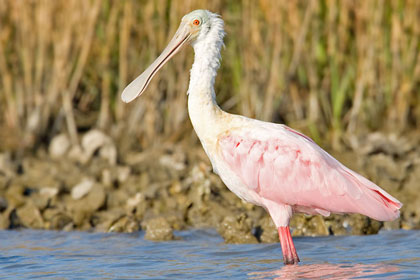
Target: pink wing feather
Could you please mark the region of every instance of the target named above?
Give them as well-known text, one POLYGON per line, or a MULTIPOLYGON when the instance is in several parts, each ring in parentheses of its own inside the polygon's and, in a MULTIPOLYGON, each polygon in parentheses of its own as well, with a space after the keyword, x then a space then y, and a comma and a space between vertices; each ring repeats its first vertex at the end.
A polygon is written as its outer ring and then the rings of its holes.
POLYGON ((222 156, 229 166, 241 179, 246 187, 251 188, 264 198, 280 203, 290 205, 297 211, 312 214, 316 213, 327 215, 331 212, 342 213, 360 213, 376 219, 385 221, 397 218, 402 204, 375 184, 362 176, 344 166, 321 148, 310 138, 283 125, 276 125, 272 127, 262 126, 255 127, 251 130, 236 130, 218 139, 222 156))

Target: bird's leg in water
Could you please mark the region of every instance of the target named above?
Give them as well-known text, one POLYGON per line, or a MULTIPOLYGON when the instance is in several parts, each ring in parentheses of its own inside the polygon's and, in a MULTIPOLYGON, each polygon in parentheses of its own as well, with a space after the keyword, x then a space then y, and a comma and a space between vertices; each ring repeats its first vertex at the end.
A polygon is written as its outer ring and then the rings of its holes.
POLYGON ((279 238, 281 244, 284 261, 284 264, 296 264, 300 261, 295 248, 290 232, 289 226, 285 226, 287 227, 278 227, 279 238))

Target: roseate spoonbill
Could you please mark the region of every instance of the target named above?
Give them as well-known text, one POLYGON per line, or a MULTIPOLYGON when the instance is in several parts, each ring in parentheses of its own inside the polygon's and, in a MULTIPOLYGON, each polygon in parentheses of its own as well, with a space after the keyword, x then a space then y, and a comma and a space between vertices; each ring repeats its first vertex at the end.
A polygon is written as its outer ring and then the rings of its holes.
POLYGON ((188 110, 192 124, 213 167, 214 172, 219 175, 228 188, 244 200, 264 207, 270 214, 278 230, 285 264, 297 264, 299 260, 289 229, 289 221, 293 214, 297 212, 327 216, 331 213, 360 213, 381 221, 393 220, 399 217, 399 210, 403 204, 372 182, 344 166, 321 148, 310 138, 282 124, 269 123, 225 112, 217 105, 213 86, 220 63, 220 50, 223 45, 224 23, 220 16, 206 10, 196 10, 183 17, 180 25, 174 36, 158 58, 139 76, 126 87, 122 94, 122 100, 128 103, 143 93, 153 77, 161 67, 185 45, 189 42, 194 49, 195 59, 191 70, 188 94, 188 110))

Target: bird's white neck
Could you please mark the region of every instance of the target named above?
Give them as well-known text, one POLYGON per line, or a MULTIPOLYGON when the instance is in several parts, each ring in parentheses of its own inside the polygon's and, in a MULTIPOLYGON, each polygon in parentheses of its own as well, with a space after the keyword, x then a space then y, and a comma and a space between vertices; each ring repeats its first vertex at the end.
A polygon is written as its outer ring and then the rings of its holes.
POLYGON ((191 121, 198 136, 202 142, 208 136, 214 131, 215 119, 223 113, 216 103, 214 88, 214 83, 220 63, 220 51, 223 44, 223 38, 224 34, 223 27, 223 22, 219 17, 211 19, 211 27, 207 34, 203 35, 203 39, 199 37, 193 45, 195 56, 194 62, 190 74, 190 80, 188 92, 188 109, 191 121))

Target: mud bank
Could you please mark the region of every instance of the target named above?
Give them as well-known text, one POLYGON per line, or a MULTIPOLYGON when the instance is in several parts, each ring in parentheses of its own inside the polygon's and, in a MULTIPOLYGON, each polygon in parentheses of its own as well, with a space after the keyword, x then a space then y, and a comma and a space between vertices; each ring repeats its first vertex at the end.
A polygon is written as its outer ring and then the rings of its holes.
MULTIPOLYGON (((74 230, 112 232, 130 232, 145 230, 147 240, 171 240, 175 238, 173 230, 209 227, 217 229, 227 242, 238 243, 278 242, 275 226, 264 209, 244 202, 231 193, 211 170, 210 164, 200 146, 191 147, 183 143, 141 152, 120 152, 112 139, 98 130, 91 130, 82 136, 80 147, 72 147, 67 135, 57 135, 51 142, 47 150, 39 149, 35 155, 18 158, 8 153, 0 153, 0 229, 31 228, 69 231, 74 230)), ((377 133, 363 137, 348 139, 346 148, 341 152, 331 151, 333 155, 347 166, 369 178, 404 203, 400 219, 393 222, 379 222, 360 215, 333 215, 325 218, 318 216, 295 215, 291 223, 294 236, 365 234, 375 234, 381 229, 420 229, 420 135, 407 138, 377 133)))

